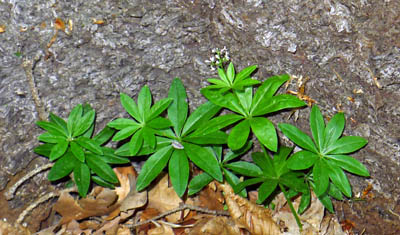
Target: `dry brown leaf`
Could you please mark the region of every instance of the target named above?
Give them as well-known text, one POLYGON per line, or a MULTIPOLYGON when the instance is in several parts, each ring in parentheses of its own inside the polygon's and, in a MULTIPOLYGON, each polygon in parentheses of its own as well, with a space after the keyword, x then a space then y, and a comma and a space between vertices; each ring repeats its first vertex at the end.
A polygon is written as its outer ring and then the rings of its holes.
MULTIPOLYGON (((293 215, 287 203, 283 193, 281 193, 275 198, 274 202, 276 206, 276 209, 273 214, 273 218, 278 224, 283 224, 287 232, 294 235, 298 234, 307 235, 319 234, 324 235, 334 235, 344 234, 341 230, 339 225, 335 219, 324 220, 324 211, 325 209, 321 202, 318 200, 314 193, 312 193, 311 203, 309 208, 301 215, 300 214, 300 219, 303 226, 303 230, 300 234, 299 228, 293 215)), ((300 197, 292 202, 296 212, 297 210, 301 199, 300 197)))
POLYGON ((31 234, 29 230, 25 227, 22 226, 18 224, 12 225, 6 221, 0 220, 0 235, 29 235, 31 234))
MULTIPOLYGON (((161 213, 171 210, 175 208, 179 207, 180 203, 183 203, 182 199, 177 195, 173 188, 168 186, 168 175, 164 174, 162 178, 158 182, 148 193, 148 208, 153 208, 157 210, 161 213)), ((165 217, 170 223, 175 223, 186 217, 190 210, 185 210, 183 216, 181 217, 182 212, 177 212, 165 217)), ((193 204, 189 198, 185 203, 189 204, 193 204)))
POLYGON ((247 229, 251 234, 256 235, 268 234, 269 235, 278 235, 282 234, 277 224, 272 219, 270 210, 251 202, 246 199, 239 196, 234 193, 230 185, 226 184, 220 184, 219 187, 223 190, 226 204, 228 206, 228 210, 232 218, 235 222, 237 226, 247 229))
POLYGON ((83 230, 81 229, 79 223, 75 220, 73 220, 69 222, 68 223, 63 225, 62 228, 63 228, 65 232, 61 234, 73 234, 86 235, 90 235, 92 234, 92 230, 88 229, 83 230))
POLYGON ((192 229, 190 229, 189 235, 205 234, 210 235, 241 235, 240 229, 235 223, 233 220, 224 216, 217 216, 219 217, 213 216, 211 217, 209 216, 201 218, 192 229))
POLYGON ((223 210, 223 205, 224 199, 220 190, 214 189, 208 185, 200 191, 198 198, 199 199, 198 206, 212 210, 223 210))
POLYGON ((59 18, 56 18, 55 22, 54 20, 54 26, 56 30, 60 30, 64 32, 65 32, 65 28, 66 28, 65 24, 63 20, 59 18))
POLYGON ((112 190, 99 187, 95 187, 92 191, 92 193, 85 198, 76 201, 69 193, 63 192, 60 196, 57 202, 53 207, 62 217, 60 224, 67 223, 72 220, 78 220, 90 217, 91 216, 101 216, 106 215, 117 208, 118 204, 115 204, 117 197, 116 193, 112 190))
POLYGON ((150 235, 174 235, 173 229, 169 226, 165 224, 161 223, 163 224, 160 224, 154 228, 149 230, 147 234, 150 235))
POLYGON ((0 33, 4 33, 5 32, 6 26, 4 25, 0 25, 0 33))
POLYGON ((120 226, 122 227, 118 228, 117 233, 117 235, 131 235, 131 232, 129 228, 124 226, 120 226))

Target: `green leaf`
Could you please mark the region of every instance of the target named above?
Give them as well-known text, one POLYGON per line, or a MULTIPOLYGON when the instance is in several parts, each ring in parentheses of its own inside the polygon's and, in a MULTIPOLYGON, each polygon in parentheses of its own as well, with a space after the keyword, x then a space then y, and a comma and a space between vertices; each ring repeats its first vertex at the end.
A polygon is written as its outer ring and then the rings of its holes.
POLYGON ((233 85, 233 89, 238 90, 242 90, 246 87, 251 86, 258 84, 262 83, 261 82, 257 80, 248 78, 248 79, 243 80, 238 82, 236 80, 234 86, 233 85))
POLYGON ((226 144, 228 135, 224 132, 220 131, 217 131, 215 132, 199 136, 190 135, 186 137, 182 138, 183 140, 191 143, 203 145, 206 144, 226 144))
POLYGON ((46 132, 38 136, 38 140, 43 142, 52 143, 58 143, 64 141, 66 141, 66 137, 57 135, 54 135, 48 132, 46 132))
POLYGON ((249 151, 252 146, 252 141, 247 141, 245 145, 240 149, 236 151, 230 151, 225 155, 223 160, 222 163, 225 163, 234 159, 240 156, 249 151))
MULTIPOLYGON (((131 137, 130 143, 129 141, 130 155, 132 156, 137 155, 135 154, 139 151, 143 144, 143 129, 142 129, 138 131, 131 137)), ((153 147, 154 150, 154 146, 149 146, 152 147, 153 147)), ((148 142, 147 142, 147 143, 151 144, 148 142)))
POLYGON ((260 108, 262 101, 272 97, 283 84, 284 83, 290 79, 289 75, 285 74, 284 75, 274 76, 269 78, 265 81, 262 84, 257 90, 254 96, 252 105, 250 113, 251 113, 255 112, 253 111, 260 108))
POLYGON ((136 190, 140 191, 147 187, 160 173, 164 168, 168 162, 172 153, 174 150, 171 146, 167 146, 165 147, 160 149, 149 157, 144 164, 140 173, 137 179, 136 190))
POLYGON ((146 123, 148 127, 159 130, 164 129, 165 129, 171 126, 173 124, 168 119, 161 117, 157 117, 146 123))
POLYGON ((244 111, 243 110, 240 106, 238 100, 230 93, 224 95, 219 91, 215 91, 210 89, 204 88, 202 90, 201 88, 201 93, 210 101, 215 104, 219 106, 224 107, 233 111, 233 112, 240 113, 240 114, 245 115, 244 111))
POLYGON ((193 136, 200 136, 206 134, 215 132, 232 124, 244 118, 243 116, 235 114, 225 114, 227 115, 218 116, 204 123, 204 124, 197 128, 193 134, 193 136))
POLYGON ((129 126, 117 132, 114 136, 112 140, 115 141, 117 141, 122 140, 127 138, 136 132, 140 127, 141 126, 129 126))
POLYGON ((253 88, 250 86, 247 87, 242 90, 239 90, 235 91, 235 93, 237 96, 241 105, 247 113, 250 111, 251 103, 252 105, 253 92, 253 88))
POLYGON ((57 160, 51 169, 48 175, 48 180, 51 181, 55 181, 64 177, 70 174, 73 170, 75 166, 75 165, 79 164, 78 159, 77 161, 75 157, 73 157, 71 152, 67 152, 67 153, 57 160))
POLYGON ((227 77, 225 72, 224 69, 218 67, 218 74, 222 81, 224 81, 230 88, 231 84, 231 83, 227 77))
POLYGON ((94 175, 90 177, 92 178, 91 179, 97 184, 104 187, 113 189, 115 188, 114 184, 110 183, 99 177, 95 175, 94 175))
POLYGON ((328 166, 329 176, 329 177, 334 185, 338 187, 343 194, 348 197, 351 197, 352 193, 351 191, 351 187, 347 177, 341 169, 335 165, 331 164, 329 164, 329 162, 324 163, 328 166))
POLYGON ((79 120, 77 124, 77 125, 74 126, 73 133, 73 137, 79 136, 86 132, 92 125, 95 118, 95 111, 89 111, 82 117, 79 120))
POLYGON ((204 148, 197 145, 183 142, 182 145, 184 146, 184 150, 186 154, 194 164, 206 172, 215 179, 220 182, 223 180, 222 173, 219 166, 217 159, 215 158, 211 152, 204 148))
POLYGON ((182 129, 187 117, 188 111, 188 107, 186 91, 183 85, 181 80, 179 78, 175 78, 172 83, 168 94, 168 98, 172 98, 173 100, 171 104, 168 108, 168 117, 170 120, 174 128, 176 135, 180 136, 181 132, 182 129))
POLYGON ((324 143, 324 147, 323 151, 327 148, 329 148, 342 134, 344 129, 345 123, 345 118, 343 113, 336 113, 331 119, 326 126, 324 133, 324 138, 325 136, 324 143))
POLYGON ((335 164, 345 170, 354 174, 366 177, 370 176, 370 175, 366 167, 360 162, 356 159, 346 155, 327 155, 326 157, 331 161, 335 162, 335 164))
POLYGON ((97 135, 93 137, 93 140, 97 142, 99 145, 103 145, 104 144, 109 140, 110 140, 111 137, 115 132, 116 131, 106 125, 97 135))
POLYGON ((316 144, 318 149, 321 151, 324 145, 324 139, 325 125, 322 114, 321 114, 320 110, 317 105, 313 105, 310 115, 310 124, 312 135, 316 144))
POLYGON ((39 147, 34 148, 34 150, 33 151, 38 154, 41 155, 48 157, 50 156, 51 150, 54 146, 55 144, 50 143, 46 143, 44 144, 37 146, 39 147))
POLYGON ((324 161, 320 159, 315 162, 313 169, 313 177, 315 185, 315 192, 317 196, 321 196, 322 194, 326 193, 329 185, 329 176, 328 178, 329 173, 327 167, 324 162, 324 161))
MULTIPOLYGON (((153 148, 153 150, 156 146, 156 137, 153 129, 146 127, 144 127, 141 131, 142 133, 143 141, 147 143, 148 143, 149 147, 153 148)), ((135 155, 137 153, 136 151, 135 155)))
POLYGON ((288 124, 280 123, 282 124, 278 124, 279 129, 280 128, 284 135, 285 135, 292 141, 297 145, 304 149, 317 153, 318 151, 316 147, 311 138, 295 126, 288 124))
POLYGON ((297 213, 301 214, 309 207, 311 200, 311 194, 310 190, 306 190, 305 193, 302 194, 301 199, 297 213))
POLYGON ((188 188, 189 186, 188 194, 189 196, 194 194, 198 192, 211 182, 213 179, 211 176, 206 173, 202 173, 198 175, 194 176, 190 182, 188 188))
POLYGON ((106 163, 117 164, 122 164, 129 163, 130 161, 130 160, 124 157, 117 156, 114 152, 115 152, 114 149, 106 147, 102 147, 103 153, 102 157, 103 159, 106 163))
POLYGON ((288 171, 287 164, 287 158, 292 151, 294 149, 289 147, 283 146, 281 146, 273 157, 273 164, 277 175, 281 175, 287 172, 288 171))
POLYGON ((101 158, 100 157, 90 153, 89 152, 86 156, 86 162, 90 169, 100 177, 105 180, 112 183, 117 183, 119 182, 117 177, 111 167, 101 158))
POLYGON ((173 187, 175 191, 179 197, 182 197, 186 190, 188 182, 189 176, 189 163, 186 155, 184 151, 182 150, 175 150, 172 154, 169 163, 169 174, 173 187))
POLYGON ((254 162, 260 167, 262 171, 264 176, 267 176, 273 178, 277 176, 275 171, 271 157, 270 157, 265 153, 258 152, 254 152, 251 156, 254 162))
POLYGON ((41 121, 37 121, 36 124, 37 125, 43 129, 47 131, 51 134, 55 136, 67 137, 67 134, 65 133, 63 128, 58 126, 57 124, 51 122, 41 121))
POLYGON ((281 95, 277 95, 270 98, 266 98, 260 101, 259 105, 253 110, 252 111, 252 115, 255 116, 266 115, 264 114, 276 112, 284 109, 295 108, 301 107, 306 105, 305 102, 292 95, 286 94, 279 94, 281 95))
POLYGON ((228 137, 228 146, 233 150, 237 150, 244 146, 248 138, 250 131, 250 124, 249 120, 245 119, 232 128, 232 129, 228 137))
POLYGON ((146 117, 151 115, 150 110, 152 102, 152 96, 149 88, 146 84, 145 86, 143 86, 139 93, 137 102, 138 104, 138 110, 142 118, 142 120, 146 120, 146 117))
POLYGON ((330 213, 334 213, 334 210, 332 202, 328 194, 326 193, 322 194, 324 195, 318 196, 318 198, 320 201, 324 206, 330 213))
POLYGON ((234 187, 234 192, 237 193, 241 191, 246 187, 252 185, 257 184, 264 181, 266 179, 262 178, 253 178, 246 180, 242 182, 241 182, 234 187))
POLYGON ((76 165, 73 171, 74 171, 74 179, 75 183, 77 186, 79 195, 82 197, 86 197, 90 184, 90 177, 91 179, 90 171, 89 167, 85 164, 81 163, 76 165))
POLYGON ((198 107, 188 118, 183 128, 182 135, 183 136, 184 136, 192 131, 204 123, 208 123, 208 120, 214 116, 214 115, 222 108, 210 102, 206 102, 198 107))
POLYGON ((71 151, 76 158, 81 162, 85 162, 85 154, 83 150, 78 144, 74 142, 70 142, 71 151))
POLYGON ((53 161, 57 159, 63 155, 67 150, 70 143, 64 140, 59 142, 55 145, 53 147, 51 150, 49 158, 50 161, 53 161))
POLYGON ((258 189, 258 196, 257 203, 259 204, 263 202, 267 198, 274 192, 278 184, 278 181, 274 179, 266 179, 261 185, 258 189))
POLYGON ((343 195, 339 189, 340 188, 338 188, 332 183, 330 183, 328 190, 328 194, 337 200, 344 200, 343 195))
MULTIPOLYGON (((241 183, 240 182, 240 179, 234 174, 228 170, 223 168, 222 168, 224 175, 225 180, 230 184, 233 189, 237 184, 241 183)), ((239 195, 243 197, 247 197, 247 193, 246 189, 244 189, 238 193, 239 195)))
POLYGON ((94 153, 102 155, 103 154, 102 149, 99 144, 95 141, 86 137, 85 137, 82 136, 75 140, 81 147, 82 147, 94 153))
POLYGON ((354 152, 365 146, 367 144, 367 140, 361 137, 355 136, 346 136, 339 139, 327 148, 326 153, 327 154, 344 154, 354 152))
POLYGON ((151 120, 158 117, 161 113, 167 109, 172 102, 173 100, 169 98, 165 98, 160 100, 153 105, 150 110, 150 114, 148 118, 148 120, 151 120))
POLYGON ((228 168, 233 171, 237 173, 245 176, 256 177, 260 177, 263 173, 261 169, 256 165, 252 163, 244 161, 235 161, 237 162, 227 163, 229 164, 224 164, 224 167, 228 168))
POLYGON ((266 118, 262 117, 254 117, 249 120, 250 122, 251 128, 254 134, 260 142, 264 145, 269 149, 275 152, 277 151, 278 145, 278 140, 276 130, 272 122, 266 118))
POLYGON ((249 66, 243 69, 237 74, 236 73, 235 84, 236 84, 240 82, 245 79, 246 79, 257 69, 257 65, 251 65, 253 66, 249 66))
POLYGON ((115 120, 114 120, 107 124, 107 126, 115 129, 120 130, 124 129, 128 127, 135 127, 139 128, 140 126, 140 124, 135 121, 131 119, 123 118, 119 118, 115 120))
POLYGON ((80 104, 78 104, 72 109, 69 115, 67 122, 67 128, 70 136, 71 135, 73 134, 73 130, 78 123, 79 119, 82 117, 83 109, 82 105, 80 104))
POLYGON ((127 112, 135 119, 140 122, 143 122, 142 116, 141 116, 137 105, 133 99, 127 95, 123 93, 121 93, 120 96, 120 100, 122 105, 127 112))
POLYGON ((61 128, 62 128, 64 133, 68 136, 68 133, 67 124, 63 119, 52 113, 50 113, 49 118, 50 118, 50 122, 52 122, 59 126, 61 128))
POLYGON ((230 62, 230 64, 228 66, 227 71, 227 75, 226 73, 228 80, 230 81, 230 85, 231 83, 232 85, 235 78, 235 71, 234 66, 232 62, 230 62))
POLYGON ((288 168, 294 170, 302 170, 307 169, 312 166, 313 166, 319 157, 318 155, 312 152, 306 150, 302 150, 295 153, 288 159, 287 164, 288 168))

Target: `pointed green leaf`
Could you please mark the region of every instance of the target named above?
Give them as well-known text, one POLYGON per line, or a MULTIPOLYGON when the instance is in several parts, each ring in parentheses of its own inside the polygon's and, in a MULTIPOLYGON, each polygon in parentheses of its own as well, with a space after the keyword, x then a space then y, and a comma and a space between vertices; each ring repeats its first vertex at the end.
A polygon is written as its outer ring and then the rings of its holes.
POLYGON ((93 137, 93 140, 97 142, 99 145, 103 145, 104 144, 108 141, 109 141, 111 137, 115 132, 116 131, 107 126, 105 126, 97 135, 93 137))
POLYGON ((316 161, 313 168, 313 177, 315 185, 315 192, 317 196, 320 196, 327 192, 327 191, 329 184, 329 176, 328 178, 329 173, 327 167, 324 162, 324 161, 320 159, 316 161))
POLYGON ((241 182, 234 187, 234 192, 237 193, 241 191, 246 187, 252 185, 257 184, 264 181, 264 178, 252 178, 247 180, 246 180, 242 182, 241 182))
POLYGON ((195 129, 199 126, 205 123, 208 123, 208 120, 214 116, 214 115, 222 108, 210 102, 206 102, 201 105, 190 115, 185 123, 182 133, 182 137, 189 133, 195 129))
POLYGON ((172 102, 173 100, 169 98, 165 98, 160 100, 153 105, 150 110, 150 114, 148 118, 148 120, 151 120, 158 117, 161 113, 167 109, 172 102))
POLYGON ((213 179, 211 176, 206 173, 202 173, 198 175, 194 176, 190 182, 188 188, 189 186, 188 194, 189 196, 194 194, 198 192, 211 182, 213 179))
POLYGON ((67 150, 70 143, 64 140, 59 142, 55 145, 53 147, 51 150, 51 152, 49 158, 50 161, 53 161, 57 159, 63 155, 67 150))
POLYGON ((118 179, 116 175, 112 169, 103 159, 96 155, 89 153, 86 156, 86 162, 90 169, 100 177, 105 180, 111 183, 119 183, 118 179))
POLYGON ((91 179, 97 184, 104 187, 108 188, 113 189, 115 188, 114 184, 110 183, 99 177, 95 175, 91 176, 91 179))
POLYGON ((169 174, 171 181, 172 184, 175 191, 179 197, 182 197, 186 190, 188 182, 189 176, 189 163, 186 155, 184 151, 182 150, 175 150, 172 154, 169 163, 169 174))
POLYGON ((337 200, 344 200, 343 195, 339 189, 340 188, 338 188, 332 183, 330 183, 328 190, 328 195, 329 195, 337 200))
MULTIPOLYGON (((138 131, 131 137, 130 143, 129 141, 130 155, 134 157, 141 148, 143 144, 143 129, 142 129, 138 131)), ((153 144, 149 146, 154 148, 155 142, 151 143, 152 142, 148 142, 146 143, 153 144)), ((156 141, 154 140, 149 140, 152 141, 156 141)))
MULTIPOLYGON (((241 182, 239 178, 234 174, 233 173, 226 169, 222 168, 224 175, 225 180, 230 184, 233 189, 237 184, 239 184, 241 182)), ((248 190, 244 189, 237 194, 245 198, 246 196, 247 198, 247 191, 248 190)))
POLYGON ((297 213, 301 214, 309 207, 311 200, 311 194, 310 190, 306 190, 308 191, 304 191, 306 192, 302 194, 301 199, 297 213))
POLYGON ((219 79, 211 78, 206 80, 208 81, 208 82, 216 85, 211 85, 207 87, 209 88, 220 88, 229 87, 229 84, 227 84, 223 81, 219 79))
POLYGON ((252 146, 253 142, 251 141, 247 141, 245 145, 240 149, 236 151, 233 151, 231 150, 225 155, 223 160, 222 163, 225 163, 230 161, 244 154, 250 150, 252 146))
POLYGON ((75 166, 75 165, 79 164, 79 162, 76 158, 72 156, 72 153, 68 152, 55 162, 48 175, 48 180, 51 181, 55 181, 64 177, 70 174, 73 170, 75 166))
POLYGON ((301 107, 306 105, 304 101, 301 100, 295 96, 287 94, 282 94, 271 97, 263 99, 257 107, 252 111, 252 115, 255 116, 264 115, 268 113, 271 113, 279 111, 285 109, 296 108, 301 107))
POLYGON ((76 158, 81 162, 85 162, 85 154, 82 148, 78 144, 74 142, 70 142, 71 151, 76 158))
POLYGON ((42 144, 35 148, 34 147, 34 152, 40 155, 48 157, 50 156, 51 150, 54 146, 56 144, 48 143, 44 143, 46 144, 42 144))
POLYGON ((277 173, 277 175, 281 175, 287 172, 287 158, 292 151, 294 149, 289 147, 283 146, 281 146, 273 157, 273 162, 275 170, 277 173))
POLYGON ((37 125, 43 129, 47 131, 51 134, 55 136, 67 137, 67 133, 65 133, 64 129, 56 124, 52 122, 42 121, 37 121, 36 124, 37 125))
POLYGON ((66 137, 62 136, 54 135, 48 132, 46 132, 38 136, 38 140, 43 142, 52 143, 58 143, 64 141, 66 141, 66 137))
POLYGON ((323 151, 328 148, 342 135, 345 125, 345 118, 343 113, 336 113, 327 124, 324 133, 324 150, 321 151, 323 151))
POLYGON ((328 167, 328 169, 325 169, 328 171, 329 177, 334 185, 338 187, 343 194, 348 197, 351 197, 352 193, 351 191, 351 187, 347 177, 344 173, 342 169, 341 169, 335 165, 331 164, 328 163, 330 162, 325 162, 325 163, 328 167))
POLYGON ((82 136, 75 140, 77 144, 78 144, 82 147, 94 153, 99 154, 103 154, 102 149, 99 144, 95 141, 86 137, 84 137, 82 136))
POLYGON ((167 164, 174 149, 170 146, 166 146, 166 147, 160 149, 149 157, 146 161, 142 168, 142 169, 137 179, 136 189, 139 191, 143 190, 145 188, 157 177, 167 164))
POLYGON ((244 118, 243 116, 235 114, 225 114, 227 115, 218 116, 206 122, 202 125, 196 129, 192 136, 199 136, 215 132, 232 124, 244 118))
POLYGON ((346 137, 342 137, 336 141, 331 145, 327 147, 326 152, 326 154, 344 154, 354 152, 365 146, 367 144, 367 140, 361 137, 355 136, 344 136, 346 137))
POLYGON ((138 104, 138 110, 142 118, 142 120, 146 120, 146 117, 151 115, 150 110, 152 102, 152 96, 149 88, 146 84, 145 86, 143 86, 139 93, 137 102, 138 104))
POLYGON ((135 119, 140 122, 143 122, 142 116, 141 116, 137 105, 133 99, 127 95, 123 93, 121 93, 120 96, 120 100, 122 105, 127 112, 135 119))
POLYGON ((112 139, 113 141, 117 141, 122 140, 127 138, 137 131, 140 127, 141 126, 136 126, 132 125, 132 126, 125 127, 125 128, 117 132, 112 139))
POLYGON ((253 66, 249 66, 243 69, 237 74, 236 73, 235 84, 239 83, 243 80, 247 79, 257 68, 257 65, 251 65, 253 66))
POLYGON ((154 149, 156 146, 156 137, 154 132, 155 131, 150 128, 144 127, 142 130, 143 141, 147 143, 149 146, 150 147, 154 149))
POLYGON ((310 115, 310 125, 312 134, 314 141, 316 144, 318 149, 321 151, 324 145, 324 140, 325 124, 323 118, 323 117, 318 106, 317 105, 313 105, 310 115))
POLYGON ((263 202, 269 196, 274 192, 278 184, 278 181, 274 179, 268 179, 264 181, 258 189, 258 196, 257 203, 259 204, 263 202))
POLYGON ((318 155, 312 152, 306 150, 302 150, 295 153, 289 158, 287 162, 287 166, 289 169, 296 170, 302 170, 307 169, 312 166, 313 166, 319 157, 318 155))
POLYGON ((224 107, 233 111, 237 113, 240 113, 244 115, 243 109, 241 108, 239 103, 237 99, 234 101, 231 100, 236 98, 230 93, 226 95, 218 91, 210 90, 212 89, 203 88, 202 90, 201 88, 201 93, 210 101, 215 104, 219 106, 224 107))
POLYGON ((283 133, 285 135, 292 141, 297 145, 304 149, 308 150, 312 152, 318 153, 318 151, 316 147, 311 138, 295 126, 288 124, 280 123, 282 124, 278 124, 278 126, 283 133))
POLYGON ((320 201, 324 206, 330 213, 334 213, 334 210, 332 202, 328 194, 326 193, 322 194, 324 195, 318 196, 318 198, 320 201))
POLYGON ((210 144, 226 144, 228 135, 224 132, 220 131, 217 131, 215 132, 199 136, 196 136, 190 135, 181 139, 185 140, 184 141, 192 143, 201 145, 210 144))
POLYGON ((147 126, 154 129, 158 130, 165 129, 173 125, 172 124, 167 118, 160 117, 156 117, 147 123, 147 126))
POLYGON ((247 79, 246 79, 239 82, 235 82, 234 87, 233 85, 233 89, 238 90, 242 90, 246 87, 247 87, 259 84, 261 83, 260 81, 253 79, 249 79, 251 78, 247 79))
POLYGON ((82 105, 80 104, 78 104, 72 109, 69 115, 67 123, 67 128, 70 135, 74 134, 73 133, 73 130, 78 123, 78 120, 82 117, 83 109, 82 105))
POLYGON ((250 131, 250 124, 249 120, 245 119, 232 128, 232 129, 228 137, 228 146, 233 150, 237 150, 244 146, 248 138, 250 131))
POLYGON ((61 128, 62 128, 64 133, 68 136, 68 133, 67 124, 63 119, 52 113, 50 113, 49 117, 51 122, 55 123, 57 125, 61 128))
POLYGON ((139 128, 140 126, 140 124, 135 121, 131 119, 123 118, 118 118, 108 123, 107 126, 118 130, 121 130, 128 127, 134 126, 139 128))
POLYGON ((356 159, 352 157, 345 155, 327 155, 326 157, 331 161, 335 162, 338 167, 340 167, 345 170, 354 174, 366 177, 370 176, 370 175, 366 167, 360 162, 356 159))
POLYGON ((289 75, 285 74, 277 76, 274 76, 269 78, 265 81, 262 84, 257 90, 254 96, 253 101, 251 108, 251 113, 255 112, 253 111, 257 109, 258 109, 263 100, 265 100, 272 97, 283 84, 284 83, 290 79, 289 75))
POLYGON ((250 86, 247 87, 242 90, 239 90, 235 91, 235 93, 237 96, 241 105, 248 114, 250 112, 250 108, 252 103, 253 93, 253 88, 250 86))
POLYGON ((253 160, 257 165, 259 167, 260 167, 264 175, 272 178, 277 176, 275 171, 273 163, 271 157, 269 156, 265 153, 258 152, 254 152, 251 156, 253 160))
POLYGON ((250 119, 250 122, 251 128, 254 134, 260 142, 272 151, 276 152, 278 147, 278 140, 276 130, 272 122, 266 118, 262 117, 254 117, 250 119))
POLYGON ((77 125, 74 126, 73 131, 73 137, 79 136, 85 133, 93 124, 95 117, 95 111, 89 111, 82 117, 79 120, 77 124, 77 125))
POLYGON ((200 168, 206 172, 216 180, 221 182, 223 178, 222 177, 222 173, 219 166, 217 159, 215 158, 211 152, 204 148, 197 145, 183 142, 182 145, 184 146, 184 150, 186 154, 193 163, 200 168))
POLYGON ((227 77, 225 72, 224 69, 218 67, 218 74, 222 81, 224 81, 227 85, 231 86, 232 83, 231 83, 227 77))
POLYGON ((115 152, 114 149, 106 147, 102 147, 102 149, 103 153, 102 158, 106 163, 115 164, 122 164, 129 163, 130 161, 130 160, 124 157, 117 156, 114 152, 115 152))
POLYGON ((245 176, 256 177, 260 177, 263 173, 261 169, 256 165, 252 163, 244 161, 235 161, 237 162, 227 163, 229 164, 224 164, 224 167, 228 168, 233 171, 237 173, 245 176))
POLYGON ((233 82, 235 78, 235 71, 234 66, 232 62, 230 62, 229 66, 228 64, 227 73, 227 77, 231 84, 233 84, 233 82))
POLYGON ((187 117, 188 111, 188 107, 186 91, 183 85, 181 80, 179 78, 175 78, 172 83, 168 94, 168 98, 172 98, 173 100, 171 104, 168 108, 168 117, 170 120, 174 128, 176 135, 180 136, 182 129, 187 117))
POLYGON ((86 197, 90 184, 90 171, 89 167, 86 164, 80 163, 76 165, 73 171, 74 171, 74 179, 75 183, 77 186, 79 195, 82 197, 86 197))

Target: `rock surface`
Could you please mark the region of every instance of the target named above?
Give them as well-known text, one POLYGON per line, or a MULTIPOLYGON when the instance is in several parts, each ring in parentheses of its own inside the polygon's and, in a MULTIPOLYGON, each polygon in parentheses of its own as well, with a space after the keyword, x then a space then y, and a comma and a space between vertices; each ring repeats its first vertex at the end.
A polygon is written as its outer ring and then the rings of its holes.
MULTIPOLYGON (((22 63, 25 59, 35 62, 32 71, 39 96, 46 112, 52 112, 65 118, 75 104, 89 102, 96 109, 98 127, 102 127, 113 118, 126 115, 119 102, 119 93, 124 92, 135 97, 142 86, 148 83, 156 99, 165 97, 170 83, 174 77, 181 77, 188 91, 192 109, 204 101, 198 90, 206 84, 206 78, 216 76, 204 61, 209 57, 212 48, 227 46, 235 66, 239 68, 258 63, 259 69, 255 76, 260 79, 283 73, 310 78, 306 86, 306 94, 317 101, 324 115, 330 117, 339 110, 345 111, 347 121, 345 135, 361 135, 369 140, 367 147, 353 155, 367 166, 371 174, 371 179, 350 177, 355 195, 366 187, 368 182, 372 183, 377 200, 373 208, 366 202, 358 202, 359 211, 345 210, 340 219, 350 219, 357 224, 353 231, 360 232, 366 227, 366 234, 378 234, 385 230, 391 235, 400 232, 397 216, 400 212, 400 101, 400 3, 395 0, 378 1, 366 0, 297 0, 277 1, 246 0, 240 1, 195 0, 191 1, 179 0, 156 1, 142 0, 90 0, 63 1, 47 0, 28 1, 18 0, 1 0, 0 5, 0 25, 5 31, 0 34, 0 172, 0 191, 10 186, 21 172, 26 172, 44 163, 48 160, 36 155, 31 150, 39 144, 36 138, 42 131, 34 124, 39 118, 22 63), (55 32, 54 23, 57 18, 66 23, 66 32, 59 31, 53 45, 48 46, 55 32), (363 218, 362 214, 376 215, 363 218)), ((45 174, 40 174, 21 187, 16 198, 8 204, 9 208, 19 211, 49 188, 45 174)), ((308 109, 301 110, 296 126, 308 131, 308 109)), ((276 123, 286 120, 288 112, 270 118, 276 123)), ((290 88, 295 91, 296 85, 294 80, 290 88)), ((348 202, 335 204, 337 208, 348 202)))

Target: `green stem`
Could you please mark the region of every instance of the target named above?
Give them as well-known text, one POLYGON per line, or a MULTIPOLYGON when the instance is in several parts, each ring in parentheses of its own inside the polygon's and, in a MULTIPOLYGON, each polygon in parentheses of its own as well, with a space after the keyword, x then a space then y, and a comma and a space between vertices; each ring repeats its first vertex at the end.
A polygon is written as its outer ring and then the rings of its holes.
POLYGON ((287 192, 284 187, 280 184, 279 185, 279 186, 285 197, 293 215, 294 215, 296 222, 300 230, 301 233, 302 229, 302 225, 299 217, 296 211, 295 210, 293 205, 290 199, 290 198, 287 197, 287 192))

